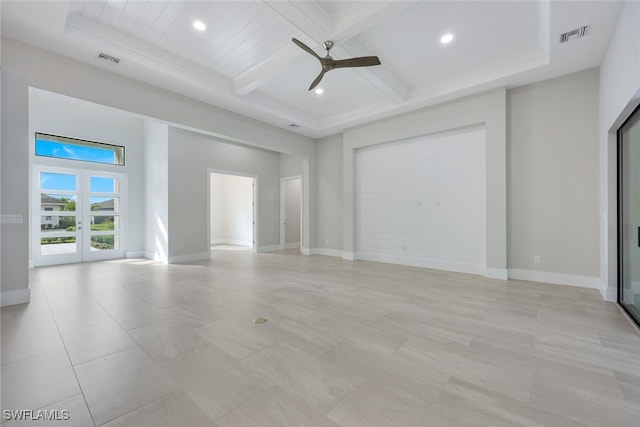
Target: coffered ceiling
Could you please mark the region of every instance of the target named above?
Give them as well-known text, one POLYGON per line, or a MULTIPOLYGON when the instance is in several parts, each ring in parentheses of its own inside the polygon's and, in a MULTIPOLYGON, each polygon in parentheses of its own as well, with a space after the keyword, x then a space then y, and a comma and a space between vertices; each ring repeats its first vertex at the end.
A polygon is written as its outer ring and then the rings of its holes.
POLYGON ((358 124, 501 86, 513 87, 600 65, 619 12, 619 1, 221 1, 179 1, 87 0, 83 1, 1 1, 2 34, 164 88, 312 137, 326 136, 358 124), (290 42, 294 36, 323 56, 322 41, 334 40, 333 58, 377 55, 383 64, 375 67, 333 70, 321 81, 322 95, 306 90, 321 69, 317 60, 290 42), (560 44, 560 34, 588 25, 585 37, 560 44), (97 58, 101 52, 121 59, 117 65, 97 58), (440 40, 445 33, 453 35, 453 41, 444 45, 440 40), (194 29, 196 19, 207 25, 204 31, 194 29))

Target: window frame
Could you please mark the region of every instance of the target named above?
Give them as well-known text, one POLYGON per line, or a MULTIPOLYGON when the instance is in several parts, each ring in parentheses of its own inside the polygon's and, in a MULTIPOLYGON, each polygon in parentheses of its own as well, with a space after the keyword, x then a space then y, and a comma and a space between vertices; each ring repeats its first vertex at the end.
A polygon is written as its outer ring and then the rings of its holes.
POLYGON ((34 156, 39 157, 52 158, 62 160, 66 160, 92 163, 115 166, 126 166, 126 147, 122 145, 111 144, 83 139, 50 134, 42 132, 35 132, 34 147, 34 156), (56 143, 73 145, 77 146, 110 150, 114 153, 115 162, 111 163, 85 159, 79 159, 41 154, 38 154, 37 146, 39 140, 42 140, 56 143))

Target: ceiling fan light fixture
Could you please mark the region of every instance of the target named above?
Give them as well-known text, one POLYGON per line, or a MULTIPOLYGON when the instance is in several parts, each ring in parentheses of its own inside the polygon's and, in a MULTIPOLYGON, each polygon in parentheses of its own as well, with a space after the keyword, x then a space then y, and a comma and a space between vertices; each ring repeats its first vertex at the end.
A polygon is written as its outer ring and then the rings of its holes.
POLYGON ((323 88, 317 88, 316 87, 315 92, 317 95, 322 95, 324 92, 323 88))
POLYGON ((447 33, 440 38, 440 42, 443 44, 447 44, 451 42, 454 39, 453 34, 449 33, 447 33))
POLYGON ((203 22, 199 20, 195 20, 193 23, 193 27, 197 30, 199 31, 203 31, 206 30, 206 26, 203 22))

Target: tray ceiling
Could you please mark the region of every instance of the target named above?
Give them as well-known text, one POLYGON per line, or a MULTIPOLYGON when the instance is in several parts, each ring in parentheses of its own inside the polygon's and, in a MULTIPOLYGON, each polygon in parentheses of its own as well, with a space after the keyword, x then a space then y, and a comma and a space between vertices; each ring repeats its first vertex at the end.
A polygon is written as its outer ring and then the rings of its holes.
POLYGON ((2 34, 137 79, 279 126, 299 125, 293 131, 313 137, 328 135, 359 124, 496 87, 521 85, 600 65, 619 12, 621 3, 613 1, 353 1, 161 1, 91 0, 83 1, 2 1, 2 34), (331 54, 337 59, 358 56, 378 55, 383 65, 377 67, 333 70, 322 80, 323 95, 306 90, 320 70, 319 62, 290 42, 294 36, 323 55, 322 41, 333 40, 336 44, 331 54), (589 24, 588 36, 560 45, 561 33, 589 24), (97 60, 100 51, 121 59, 117 65, 97 60), (439 39, 448 32, 454 36, 451 42, 443 45, 439 39), (197 31, 192 25, 197 19, 206 25, 205 31, 197 31))

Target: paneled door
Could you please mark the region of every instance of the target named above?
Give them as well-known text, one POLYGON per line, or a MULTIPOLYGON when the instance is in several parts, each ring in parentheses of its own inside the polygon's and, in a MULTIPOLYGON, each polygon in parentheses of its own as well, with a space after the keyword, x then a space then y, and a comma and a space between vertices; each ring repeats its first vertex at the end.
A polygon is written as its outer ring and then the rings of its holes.
POLYGON ((46 167, 34 167, 32 210, 32 257, 34 266, 38 266, 120 258, 124 257, 125 228, 126 220, 126 175, 99 171, 46 167))

